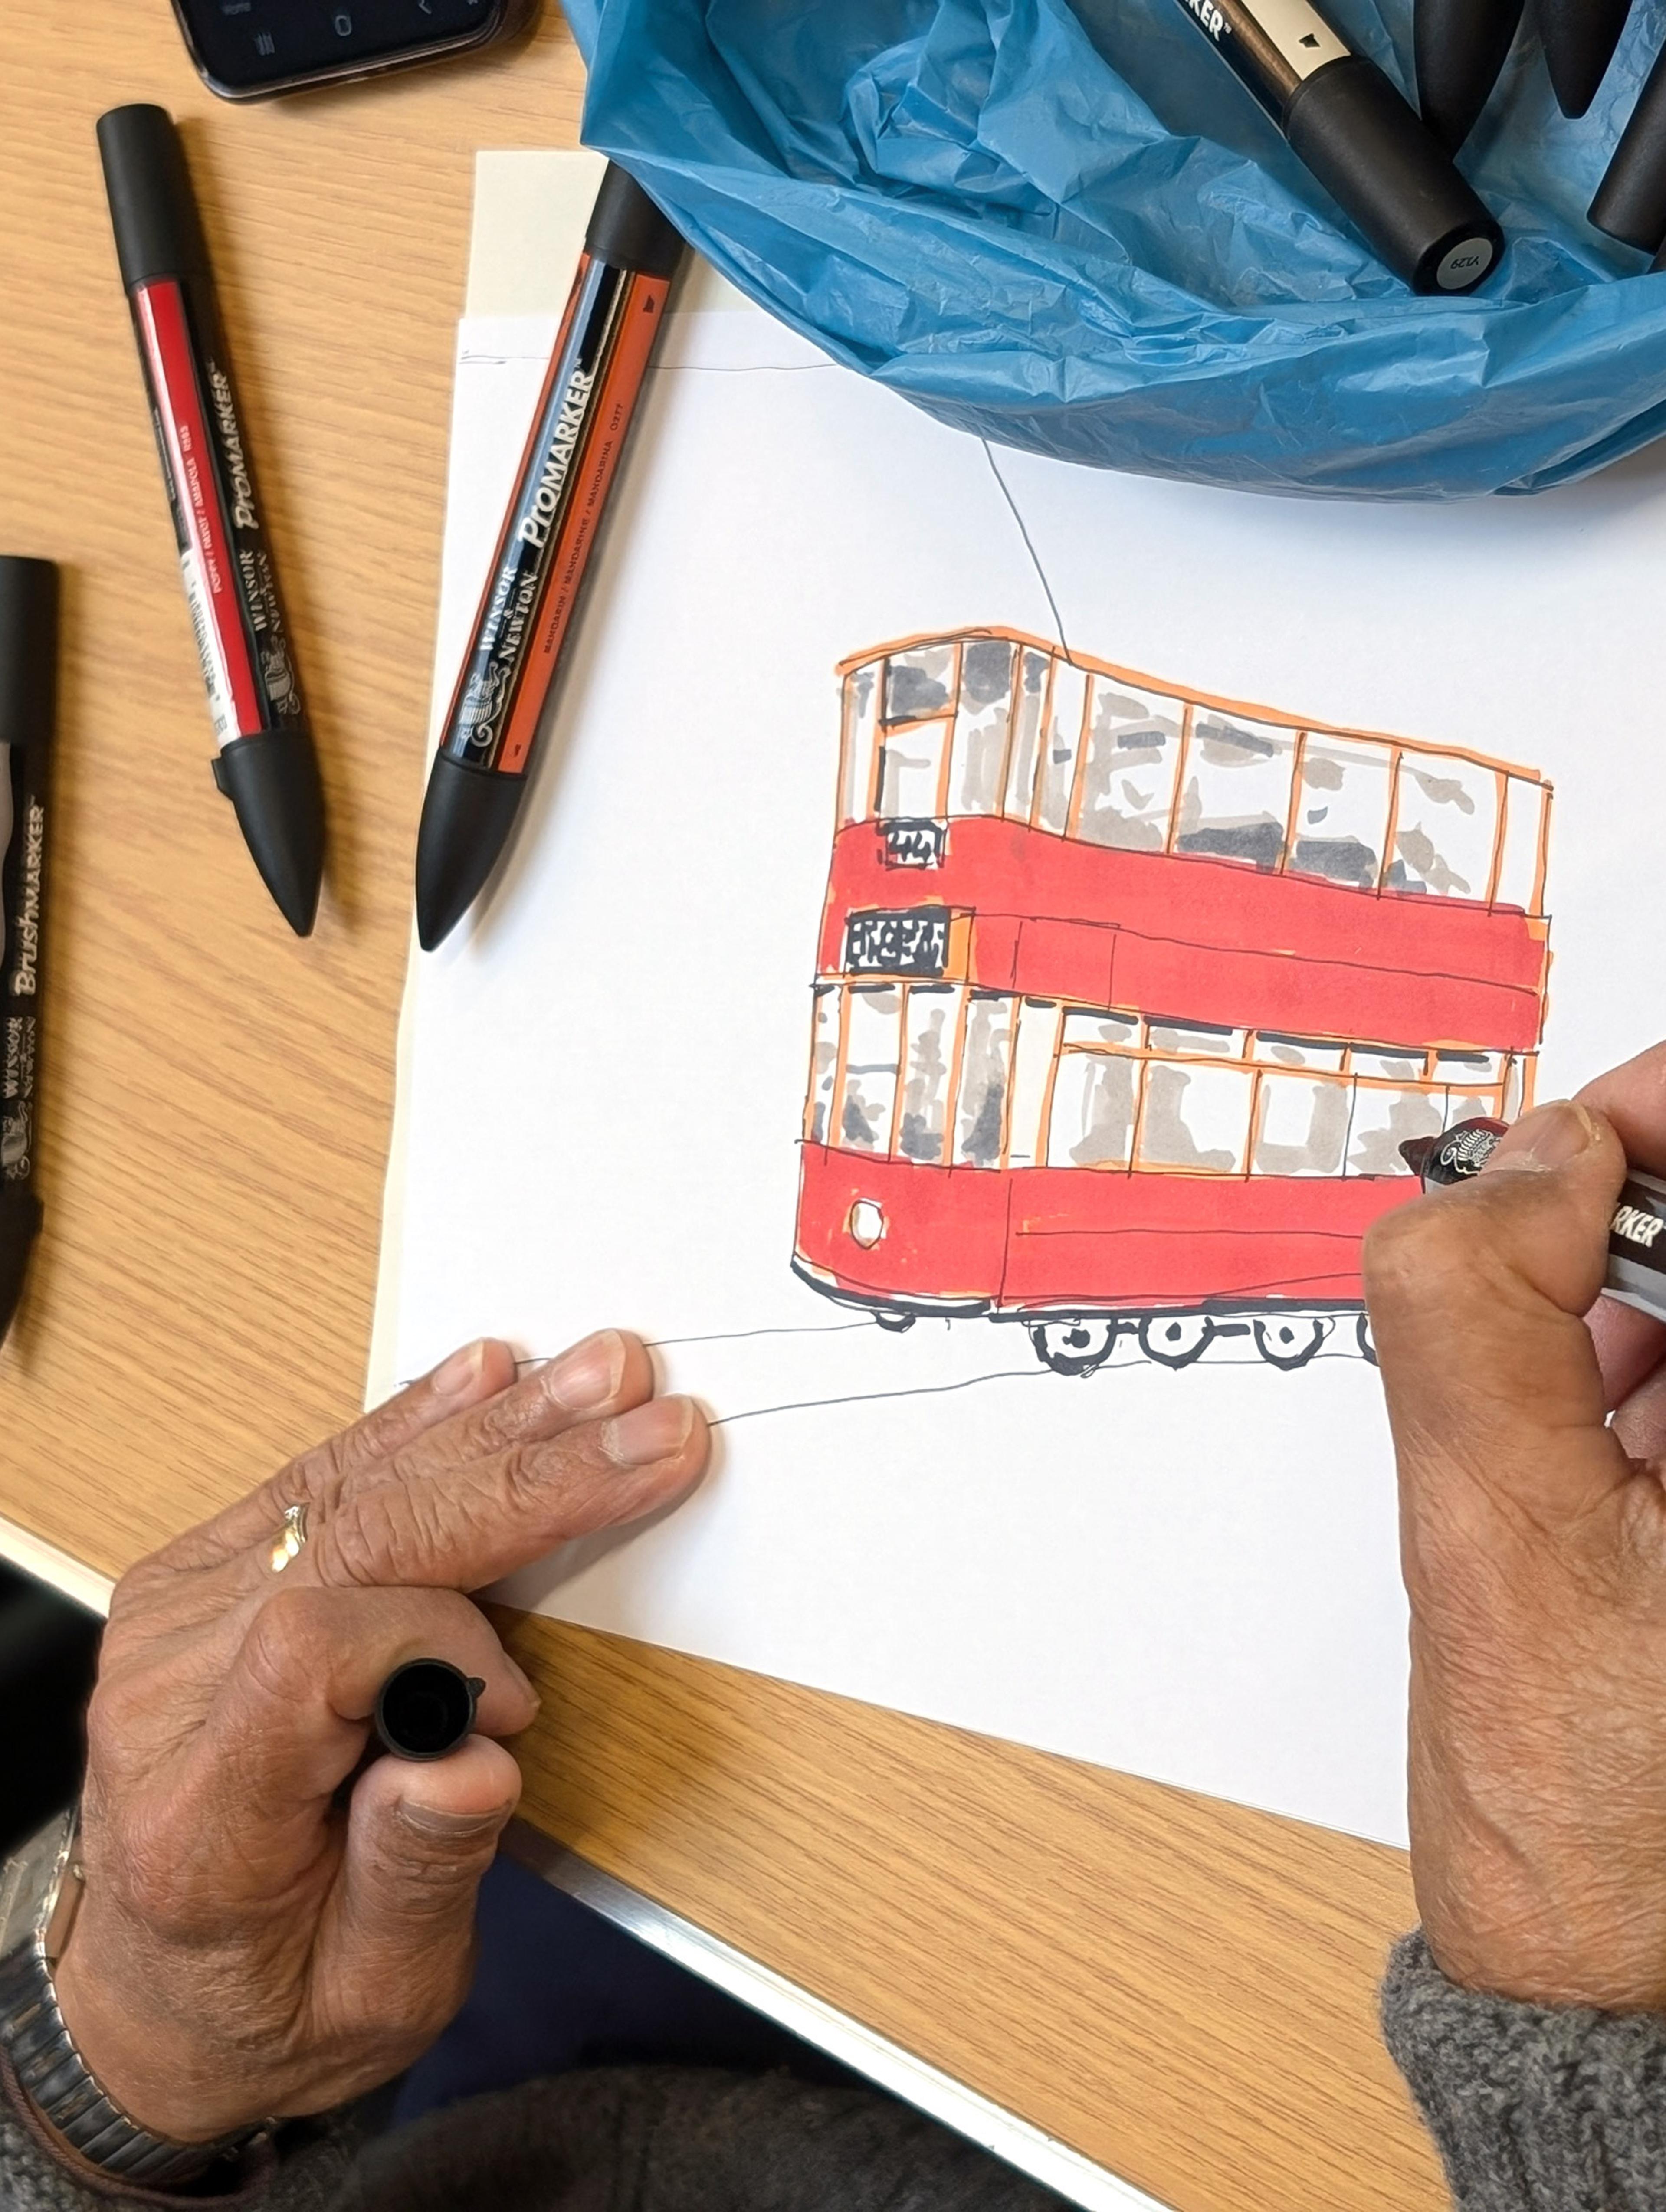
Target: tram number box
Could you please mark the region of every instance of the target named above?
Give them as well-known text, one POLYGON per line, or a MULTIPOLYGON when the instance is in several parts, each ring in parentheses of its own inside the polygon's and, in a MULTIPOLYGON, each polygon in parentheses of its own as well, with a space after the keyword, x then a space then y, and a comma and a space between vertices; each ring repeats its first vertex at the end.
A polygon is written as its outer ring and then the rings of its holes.
POLYGON ((867 910, 852 913, 847 919, 844 968, 848 974, 868 974, 939 979, 946 973, 949 951, 950 912, 941 905, 909 909, 867 910))

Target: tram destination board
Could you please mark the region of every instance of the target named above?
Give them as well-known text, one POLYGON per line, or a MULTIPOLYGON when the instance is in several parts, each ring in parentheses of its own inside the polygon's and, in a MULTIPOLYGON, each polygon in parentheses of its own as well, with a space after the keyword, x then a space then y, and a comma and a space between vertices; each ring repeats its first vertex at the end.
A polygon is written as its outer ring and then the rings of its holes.
POLYGON ((947 967, 951 914, 945 907, 935 905, 908 909, 873 909, 852 913, 847 920, 844 966, 849 975, 870 974, 926 978, 943 977, 947 967))

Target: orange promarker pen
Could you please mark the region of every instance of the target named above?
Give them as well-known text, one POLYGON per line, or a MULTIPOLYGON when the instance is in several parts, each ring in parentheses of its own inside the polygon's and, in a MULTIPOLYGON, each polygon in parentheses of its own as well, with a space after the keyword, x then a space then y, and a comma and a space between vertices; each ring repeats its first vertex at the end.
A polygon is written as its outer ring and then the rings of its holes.
POLYGON ((558 673, 610 492, 658 336, 683 244, 676 230, 629 173, 610 163, 603 179, 467 653, 464 659, 426 793, 416 856, 417 934, 424 950, 434 950, 461 920, 495 867, 519 806, 544 710, 558 673))

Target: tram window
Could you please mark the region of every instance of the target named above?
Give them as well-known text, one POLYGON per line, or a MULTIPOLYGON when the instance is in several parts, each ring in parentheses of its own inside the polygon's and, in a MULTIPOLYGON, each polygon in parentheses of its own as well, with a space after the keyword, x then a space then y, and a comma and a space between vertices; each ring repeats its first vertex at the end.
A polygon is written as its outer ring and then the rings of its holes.
POLYGON ((1498 1113, 1505 1056, 1496 1053, 1444 1051, 1435 1054, 1435 1076, 1448 1086, 1444 1095, 1444 1125, 1449 1128, 1461 1121, 1481 1116, 1495 1116, 1498 1113))
POLYGON ((952 987, 914 986, 908 996, 903 1101, 897 1148, 903 1156, 916 1162, 936 1164, 943 1162, 946 1134, 946 1098, 954 1047, 957 993, 952 987))
POLYGON ((1149 1043, 1152 1052, 1164 1054, 1237 1059, 1243 1054, 1245 1038, 1244 1031, 1163 1021, 1153 1018, 1149 1025, 1149 1043))
POLYGON ((881 744, 878 814, 883 818, 926 819, 939 813, 942 766, 950 725, 944 720, 886 731, 881 744))
POLYGON ((1256 1174, 1280 1176, 1336 1176, 1341 1174, 1349 1126, 1350 1085, 1345 1081, 1271 1070, 1261 1078, 1252 1170, 1256 1174))
POLYGON ((1387 889, 1484 901, 1488 896, 1498 817, 1499 775, 1494 771, 1453 757, 1406 752, 1400 763, 1394 854, 1384 879, 1387 889))
POLYGON ((1389 808, 1389 753, 1386 746, 1309 734, 1304 743, 1298 775, 1294 842, 1289 864, 1295 871, 1363 889, 1375 889, 1380 871, 1389 808))
POLYGON ((979 1167, 994 1167, 1000 1164, 1012 1046, 1012 1001, 1006 997, 974 993, 969 1002, 960 1083, 956 1149, 958 1161, 979 1167))
POLYGON ((1525 1082, 1525 1064, 1517 1055, 1507 1055, 1505 1065, 1500 1118, 1511 1122, 1520 1115, 1524 1101, 1525 1082))
POLYGON ((1467 1082, 1474 1085, 1495 1085, 1500 1079, 1503 1054, 1492 1051, 1444 1050, 1436 1053, 1434 1074, 1449 1084, 1467 1082))
POLYGON ((1543 818, 1547 793, 1544 787, 1519 777, 1505 777, 1505 822, 1498 883, 1494 893, 1495 903, 1530 910, 1537 882, 1543 818))
POLYGON ((1049 676, 1053 665, 1051 655, 1027 648, 1023 654, 1014 730, 1010 760, 1005 810, 1009 817, 1027 820, 1032 806, 1043 715, 1047 701, 1049 676))
POLYGON ((1062 1054, 1055 1073, 1047 1161, 1054 1167, 1126 1168, 1129 1163, 1142 1066, 1140 1060, 1120 1054, 1074 1051, 1062 1054))
POLYGON ((840 1099, 837 1143, 843 1147, 868 1152, 889 1150, 897 1085, 903 992, 897 985, 849 988, 844 1079, 840 1099))
POLYGON ((1043 1125, 1049 1085, 1057 1056, 1061 1023, 1057 1003, 1025 998, 1020 1004, 1012 1079, 1012 1101, 1007 1138, 1007 1165, 1015 1168, 1033 1166, 1044 1158, 1049 1137, 1043 1125))
POLYGON ((1277 1066, 1339 1072, 1342 1069, 1346 1048, 1339 1043, 1324 1042, 1262 1030, 1256 1036, 1251 1056, 1257 1060, 1277 1066))
POLYGON ((1178 1065, 1160 1059, 1146 1062, 1145 1095, 1137 1164, 1145 1169, 1178 1169, 1215 1173, 1241 1172, 1249 1139, 1254 1075, 1246 1068, 1178 1065))
POLYGON ((1379 1047, 1357 1047, 1353 1049, 1351 1064, 1353 1073, 1371 1079, 1418 1082, 1424 1079, 1426 1056, 1421 1049, 1379 1047))
POLYGON ((867 818, 873 809, 878 665, 871 663, 848 674, 844 682, 843 710, 842 819, 847 822, 867 818))
POLYGON ((1001 777, 1006 755, 1010 716, 1014 647, 1002 639, 972 639, 963 648, 960 689, 952 764, 950 812, 955 815, 993 815, 999 811, 1001 777))
POLYGON ((1355 1088, 1346 1171, 1349 1176, 1405 1175, 1407 1167, 1399 1147, 1412 1138, 1438 1135, 1445 1126, 1444 1094, 1425 1089, 1402 1090, 1359 1084, 1355 1088))
POLYGON ((837 986, 819 986, 815 988, 810 1107, 806 1133, 812 1142, 822 1144, 828 1142, 830 1118, 837 1062, 840 995, 837 986))
POLYGON ((1138 1016, 1078 1012, 1067 1013, 1063 1027, 1062 1041, 1064 1048, 1079 1048, 1137 1049, 1140 1042, 1141 1024, 1138 1016))
POLYGON ((1061 660, 1055 665, 1040 772, 1040 791, 1035 816, 1038 827, 1061 835, 1067 830, 1085 701, 1087 678, 1085 671, 1061 660))
POLYGON ((1183 853, 1243 860, 1262 869, 1275 869, 1282 859, 1290 802, 1294 748, 1293 732, 1281 727, 1231 720, 1199 710, 1193 724, 1176 848, 1183 853))
POLYGON ((888 724, 921 720, 949 711, 952 706, 955 649, 952 645, 936 645, 891 656, 887 663, 883 720, 888 724))
POLYGON ((1088 714, 1087 757, 1083 774, 1078 835, 1087 842, 1117 849, 1161 852, 1167 846, 1180 744, 1182 711, 1178 702, 1131 691, 1110 678, 1095 678, 1088 714))

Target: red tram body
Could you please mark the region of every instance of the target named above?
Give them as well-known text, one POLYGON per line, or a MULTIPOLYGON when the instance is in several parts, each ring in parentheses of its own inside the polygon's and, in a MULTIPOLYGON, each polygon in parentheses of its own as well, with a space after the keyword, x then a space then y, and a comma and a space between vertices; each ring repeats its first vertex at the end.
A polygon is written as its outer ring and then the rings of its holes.
POLYGON ((1398 1146, 1478 1113, 1513 1116, 1530 1097, 1548 961, 1543 893, 1551 792, 1534 772, 1449 748, 1334 727, 1182 690, 1002 629, 904 640, 844 662, 841 800, 819 948, 793 1267, 812 1287, 900 1329, 921 1315, 983 1316, 1025 1322, 1040 1358, 1062 1372, 1091 1371, 1129 1328, 1156 1359, 1189 1364, 1222 1332, 1249 1336, 1275 1366, 1300 1366, 1345 1322, 1368 1353, 1358 1254, 1369 1223, 1415 1192, 1398 1146))

